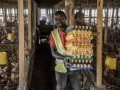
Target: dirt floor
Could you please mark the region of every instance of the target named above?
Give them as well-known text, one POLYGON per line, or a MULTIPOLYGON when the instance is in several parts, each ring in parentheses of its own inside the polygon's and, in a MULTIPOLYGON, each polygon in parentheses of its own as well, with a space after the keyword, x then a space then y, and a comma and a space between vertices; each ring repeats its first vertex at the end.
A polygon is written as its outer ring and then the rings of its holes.
POLYGON ((55 84, 56 86, 55 81, 55 74, 54 69, 55 63, 53 62, 55 62, 53 57, 52 57, 50 49, 49 44, 40 44, 35 47, 37 47, 36 49, 35 56, 34 67, 33 71, 32 78, 30 86, 30 89, 28 90, 55 90, 55 84))

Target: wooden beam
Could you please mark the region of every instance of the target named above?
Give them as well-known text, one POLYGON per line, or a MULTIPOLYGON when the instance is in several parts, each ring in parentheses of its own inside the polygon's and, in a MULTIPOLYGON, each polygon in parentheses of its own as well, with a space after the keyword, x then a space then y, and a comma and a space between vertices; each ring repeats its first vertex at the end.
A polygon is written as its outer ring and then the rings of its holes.
POLYGON ((92 12, 92 5, 90 3, 89 8, 89 23, 91 26, 91 22, 92 12))
POLYGON ((41 8, 47 8, 52 7, 52 3, 37 3, 38 7, 41 8))
POLYGON ((12 5, 16 5, 17 4, 17 0, 13 0, 15 1, 11 0, 12 1, 7 0, 8 1, 2 0, 4 1, 0 0, 0 3, 3 4, 7 4, 8 8, 10 4, 11 5, 12 3, 12 5))
MULTIPOLYGON (((54 6, 58 5, 62 3, 65 3, 65 0, 63 0, 54 5, 53 3, 53 7, 56 7, 54 6)), ((68 0, 68 1, 69 1, 70 0, 68 0)))
POLYGON ((111 24, 111 28, 113 28, 114 21, 114 17, 115 7, 113 7, 112 10, 112 15, 111 24))
POLYGON ((52 18, 52 11, 53 13, 52 8, 50 8, 50 20, 51 26, 53 24, 52 21, 53 21, 52 18))
POLYGON ((116 7, 116 16, 117 20, 116 18, 116 23, 118 23, 119 19, 118 21, 119 11, 119 7, 116 7))
POLYGON ((4 15, 5 13, 4 18, 5 27, 7 30, 7 14, 6 3, 4 6, 4 15))
POLYGON ((39 7, 37 7, 37 25, 38 25, 40 20, 41 14, 41 8, 39 7))
POLYGON ((103 0, 97 0, 97 28, 99 35, 97 37, 97 85, 100 86, 102 85, 102 26, 103 20, 102 22, 103 17, 102 12, 103 14, 103 0))
POLYGON ((60 10, 60 2, 57 7, 58 10, 60 10))
POLYGON ((70 15, 69 13, 70 17, 70 25, 74 25, 74 8, 75 0, 70 0, 70 15))
POLYGON ((55 13, 58 9, 58 4, 56 4, 55 7, 55 13))
POLYGON ((31 24, 32 22, 32 31, 31 29, 32 37, 32 48, 34 44, 35 44, 36 40, 36 38, 35 40, 36 36, 35 33, 36 35, 36 20, 37 22, 36 18, 37 19, 36 17, 37 7, 35 2, 33 0, 32 5, 32 9, 31 7, 32 11, 32 15, 31 13, 32 20, 31 24), (34 35, 33 36, 33 34, 34 34, 34 35))
POLYGON ((48 15, 49 19, 49 22, 51 22, 51 13, 50 12, 51 8, 48 9, 49 13, 49 17, 48 15))
POLYGON ((25 44, 24 39, 24 6, 23 1, 25 0, 18 0, 18 17, 19 21, 18 19, 19 23, 18 22, 19 26, 18 24, 19 28, 19 87, 20 89, 18 90, 24 90, 22 89, 25 83, 25 59, 24 46, 24 42, 25 44))
POLYGON ((105 45, 107 43, 108 31, 108 19, 109 7, 109 2, 107 5, 107 12, 105 14, 105 29, 104 40, 105 45))
POLYGON ((52 11, 52 23, 54 28, 55 28, 54 25, 55 25, 54 16, 55 12, 55 8, 53 6, 52 11))
POLYGON ((31 0, 28 0, 28 45, 31 50, 32 39, 31 26, 31 0))
MULTIPOLYGON (((81 4, 83 6, 87 6, 89 4, 83 0, 80 0, 80 2, 75 2, 75 5, 80 5, 81 4)), ((112 5, 120 4, 120 0, 117 0, 117 2, 112 0, 105 0, 105 2, 108 2, 112 5)), ((96 5, 96 1, 98 0, 93 0, 95 1, 90 4, 97 6, 96 5)))
MULTIPOLYGON (((35 30, 31 33, 34 33, 33 39, 31 40, 36 40, 35 37, 36 39, 36 34, 35 36, 36 30, 36 19, 37 13, 36 15, 37 7, 37 6, 35 2, 34 3, 34 11, 33 9, 34 13, 34 20, 33 18, 34 22, 34 29, 32 30, 35 30)), ((36 41, 34 41, 33 43, 35 46, 36 41)))
POLYGON ((70 10, 70 6, 69 3, 70 5, 70 0, 65 0, 65 10, 67 18, 67 21, 66 22, 69 27, 70 23, 70 17, 69 12, 70 14, 69 8, 70 10))

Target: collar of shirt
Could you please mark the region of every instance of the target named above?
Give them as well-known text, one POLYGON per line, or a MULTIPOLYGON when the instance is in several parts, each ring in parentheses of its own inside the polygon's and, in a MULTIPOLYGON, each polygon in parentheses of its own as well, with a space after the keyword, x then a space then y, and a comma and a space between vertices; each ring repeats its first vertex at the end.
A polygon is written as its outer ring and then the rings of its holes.
POLYGON ((68 33, 64 32, 58 28, 59 32, 65 35, 68 33))

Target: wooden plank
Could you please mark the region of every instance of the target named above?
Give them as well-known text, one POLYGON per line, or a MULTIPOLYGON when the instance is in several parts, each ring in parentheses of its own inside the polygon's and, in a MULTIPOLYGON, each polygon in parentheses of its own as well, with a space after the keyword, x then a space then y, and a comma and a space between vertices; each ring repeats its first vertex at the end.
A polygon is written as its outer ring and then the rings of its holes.
POLYGON ((53 6, 52 11, 52 22, 54 29, 55 27, 54 24, 55 26, 54 16, 55 12, 55 8, 53 6))
MULTIPOLYGON (((62 3, 66 2, 64 1, 66 0, 63 0, 54 5, 53 3, 53 7, 54 7, 59 4, 62 3)), ((70 0, 68 0, 68 1, 69 1, 70 0)))
POLYGON ((107 11, 105 15, 105 29, 104 40, 105 45, 107 43, 108 31, 108 19, 109 7, 109 2, 107 5, 107 11))
POLYGON ((118 25, 119 19, 118 21, 119 11, 119 7, 116 7, 116 19, 117 17, 116 22, 118 25))
POLYGON ((7 15, 6 4, 4 6, 4 15, 5 13, 4 18, 5 27, 7 30, 7 15))
POLYGON ((20 89, 18 90, 23 90, 22 87, 24 86, 25 82, 25 59, 24 46, 24 42, 25 44, 24 39, 24 9, 23 0, 18 0, 18 17, 19 21, 18 19, 19 23, 18 25, 19 27, 19 87, 20 89))
POLYGON ((33 30, 35 31, 32 32, 34 35, 32 40, 34 41, 33 44, 34 46, 36 42, 36 41, 35 37, 36 39, 36 34, 35 36, 36 32, 36 19, 37 15, 36 10, 37 12, 37 6, 35 2, 34 3, 34 11, 33 9, 34 13, 34 20, 33 18, 34 22, 34 29, 33 30))
MULTIPOLYGON (((105 2, 108 2, 112 5, 120 4, 120 0, 117 0, 117 2, 111 1, 113 0, 107 0, 109 1, 105 0, 105 2)), ((82 2, 75 2, 75 5, 80 5, 81 4, 83 6, 87 6, 88 3, 84 3, 86 2, 83 0, 84 1, 82 2)), ((91 3, 91 4, 96 6, 96 1, 98 0, 93 0, 95 1, 91 3)), ((81 1, 82 1, 82 0, 81 0, 81 1)))
POLYGON ((69 16, 70 10, 69 12, 70 6, 69 7, 70 0, 65 0, 65 10, 67 18, 67 21, 66 22, 69 27, 70 23, 70 14, 69 16))
POLYGON ((37 25, 38 25, 40 20, 41 14, 41 8, 39 7, 37 7, 37 25))
POLYGON ((92 5, 90 3, 89 8, 89 23, 91 26, 91 22, 92 12, 92 5))
POLYGON ((52 26, 52 20, 53 22, 52 17, 52 8, 50 8, 50 22, 52 26))
POLYGON ((114 19, 115 7, 113 7, 112 10, 112 15, 111 24, 111 28, 113 28, 114 20, 114 19))
POLYGON ((70 0, 70 25, 74 25, 74 8, 75 0, 70 0))
POLYGON ((36 40, 37 39, 34 40, 35 37, 36 39, 36 34, 35 36, 36 32, 36 15, 37 9, 36 4, 33 0, 32 5, 32 9, 31 7, 32 11, 32 23, 31 21, 32 25, 32 31, 31 29, 32 37, 32 49, 34 44, 35 44, 36 40), (33 34, 34 34, 34 35, 33 36, 33 34))
POLYGON ((57 6, 57 9, 60 10, 60 2, 57 6))
POLYGON ((102 12, 103 14, 103 0, 97 0, 97 28, 99 35, 98 33, 97 40, 97 85, 100 86, 102 85, 102 26, 103 20, 102 22, 103 17, 102 12))
POLYGON ((28 0, 28 45, 31 50, 31 48, 32 37, 31 28, 31 0, 28 0))
POLYGON ((50 12, 51 8, 48 9, 49 14, 48 18, 49 16, 49 22, 51 22, 51 13, 50 12))
POLYGON ((56 7, 56 11, 58 11, 58 5, 57 3, 55 9, 56 7))
POLYGON ((37 26, 39 23, 39 16, 40 12, 39 11, 39 7, 37 7, 37 13, 36 11, 37 15, 37 26))
POLYGON ((48 8, 45 8, 46 16, 47 18, 48 16, 48 8))

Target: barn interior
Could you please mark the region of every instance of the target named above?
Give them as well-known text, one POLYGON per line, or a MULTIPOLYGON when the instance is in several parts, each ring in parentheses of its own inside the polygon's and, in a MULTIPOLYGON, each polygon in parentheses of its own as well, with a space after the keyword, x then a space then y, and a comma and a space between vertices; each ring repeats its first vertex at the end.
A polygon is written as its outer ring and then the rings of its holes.
POLYGON ((56 90, 55 72, 54 70, 55 64, 55 60, 52 55, 49 44, 49 38, 50 32, 56 28, 55 26, 54 17, 55 12, 59 10, 65 12, 67 18, 66 22, 68 26, 74 25, 74 20, 75 22, 74 16, 79 12, 84 13, 84 20, 87 26, 93 26, 93 31, 94 37, 92 41, 93 45, 93 58, 92 67, 93 65, 91 81, 87 81, 88 83, 85 88, 84 82, 80 80, 80 85, 82 86, 81 90, 120 90, 120 1, 118 0, 1 0, 0 3, 0 90, 56 90), (114 68, 112 67, 114 63, 114 68), (108 59, 109 56, 109 61, 108 59))

